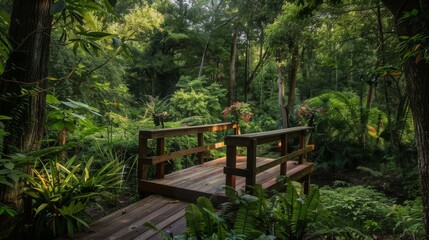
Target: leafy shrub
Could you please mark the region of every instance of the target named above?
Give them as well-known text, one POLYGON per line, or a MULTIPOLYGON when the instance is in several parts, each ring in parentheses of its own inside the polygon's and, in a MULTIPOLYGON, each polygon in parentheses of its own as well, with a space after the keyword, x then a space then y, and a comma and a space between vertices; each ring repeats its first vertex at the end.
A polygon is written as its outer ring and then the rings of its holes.
POLYGON ((98 198, 113 199, 115 190, 117 190, 122 181, 121 171, 123 165, 116 161, 112 161, 106 164, 101 168, 95 171, 90 168, 94 160, 93 157, 84 163, 77 163, 77 157, 72 157, 62 164, 56 160, 50 160, 46 165, 40 161, 39 170, 34 169, 34 177, 28 179, 29 186, 25 188, 25 195, 33 200, 34 221, 33 228, 35 238, 48 238, 57 237, 67 233, 69 237, 73 237, 73 232, 79 230, 83 227, 89 227, 88 223, 90 216, 85 212, 85 208, 90 202, 94 201, 98 198))
POLYGON ((328 226, 341 228, 346 227, 351 227, 364 232, 371 233, 376 231, 391 232, 395 223, 393 219, 389 217, 394 200, 388 198, 371 188, 362 186, 354 186, 352 187, 336 187, 338 188, 325 187, 321 188, 321 196, 320 200, 324 211, 320 219, 323 224, 328 226))
POLYGON ((421 198, 417 198, 416 200, 412 201, 410 200, 405 202, 403 206, 399 205, 393 205, 391 216, 392 215, 396 218, 395 232, 401 233, 401 238, 406 239, 424 239, 425 235, 423 218, 423 209, 422 202, 421 198))
MULTIPOLYGON (((329 92, 307 100, 305 104, 313 115, 315 128, 314 138, 319 150, 316 159, 318 169, 327 171, 334 170, 340 170, 346 167, 355 167, 361 164, 363 160, 369 158, 369 153, 374 150, 376 146, 380 148, 380 142, 377 142, 377 132, 374 126, 378 126, 379 122, 379 115, 385 116, 378 108, 370 108, 368 116, 368 130, 365 134, 365 147, 361 144, 360 139, 362 139, 361 125, 362 113, 360 107, 360 101, 359 97, 352 93, 344 92, 329 92)), ((387 122, 384 116, 382 123, 387 122)), ((298 109, 297 115, 301 111, 298 109)))
POLYGON ((225 96, 226 90, 222 88, 216 83, 209 84, 205 78, 192 79, 189 77, 182 76, 176 86, 181 88, 175 92, 170 100, 170 109, 168 112, 174 120, 180 120, 195 117, 200 117, 199 121, 197 121, 197 124, 193 124, 192 121, 188 121, 188 125, 194 125, 210 123, 216 123, 220 121, 220 114, 222 110, 221 103, 219 100, 225 96))
POLYGON ((310 192, 308 196, 303 195, 297 183, 288 182, 285 193, 278 193, 269 199, 264 189, 260 186, 254 187, 255 195, 244 194, 240 194, 231 188, 225 188, 226 195, 229 197, 229 202, 223 206, 223 214, 219 216, 208 199, 203 197, 199 198, 196 205, 192 204, 187 207, 185 215, 187 226, 183 236, 179 236, 173 237, 157 229, 155 225, 150 223, 145 223, 145 225, 155 230, 165 239, 260 239, 275 239, 294 240, 329 237, 339 237, 339 239, 363 239, 366 237, 357 230, 348 227, 342 228, 324 228, 320 224, 315 228, 318 214, 319 200, 319 189, 315 187, 310 192))

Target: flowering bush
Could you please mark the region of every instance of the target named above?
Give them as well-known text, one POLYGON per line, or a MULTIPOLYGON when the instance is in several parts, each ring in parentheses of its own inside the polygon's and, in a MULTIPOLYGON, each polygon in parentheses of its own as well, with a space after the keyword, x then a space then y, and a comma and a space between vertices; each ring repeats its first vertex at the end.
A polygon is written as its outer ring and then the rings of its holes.
POLYGON ((249 104, 241 102, 232 102, 234 103, 230 106, 225 108, 223 112, 224 118, 226 120, 231 122, 235 124, 244 125, 248 124, 251 118, 253 117, 252 108, 249 104))
POLYGON ((300 125, 304 125, 307 124, 312 127, 314 118, 317 114, 323 114, 324 110, 322 107, 309 107, 307 103, 305 103, 300 106, 298 110, 298 118, 300 125))

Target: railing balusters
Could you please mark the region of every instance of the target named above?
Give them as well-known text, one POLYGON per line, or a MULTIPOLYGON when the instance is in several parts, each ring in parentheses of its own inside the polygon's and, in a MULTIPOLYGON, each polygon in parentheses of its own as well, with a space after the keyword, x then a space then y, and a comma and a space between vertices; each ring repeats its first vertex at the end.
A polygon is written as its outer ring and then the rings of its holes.
MULTIPOLYGON (((236 133, 238 126, 231 123, 222 123, 218 124, 215 124, 199 126, 195 126, 165 129, 142 130, 139 134, 139 148, 138 152, 139 156, 138 165, 138 180, 149 180, 148 171, 150 165, 156 166, 155 178, 163 178, 165 174, 164 162, 173 159, 191 154, 197 154, 198 158, 198 163, 200 164, 204 163, 204 152, 219 148, 225 147, 222 141, 220 142, 208 145, 204 145, 204 133, 207 132, 226 131, 229 129, 234 128, 234 133, 236 133), (197 135, 198 146, 194 148, 176 151, 165 154, 165 139, 169 137, 185 136, 186 135, 197 135), (156 156, 148 156, 149 147, 148 142, 150 140, 156 140, 156 156)), ((144 191, 141 188, 140 191, 144 191)))
MULTIPOLYGON (((245 134, 237 136, 228 136, 224 139, 227 146, 227 163, 224 172, 226 175, 226 184, 229 186, 235 187, 235 176, 246 177, 246 191, 251 191, 251 187, 256 186, 256 175, 273 167, 280 165, 280 175, 287 175, 287 161, 298 158, 298 164, 303 164, 306 159, 306 153, 314 150, 314 145, 309 145, 307 148, 306 137, 309 131, 314 128, 308 127, 296 127, 286 129, 255 133, 245 134), (257 157, 257 145, 267 143, 276 142, 281 141, 281 157, 276 159, 271 162, 258 166, 256 161, 257 157), (247 165, 245 169, 236 168, 236 150, 238 146, 247 148, 247 165), (299 149, 288 154, 288 137, 298 137, 299 141, 299 149)), ((309 187, 309 177, 313 169, 314 164, 305 165, 305 171, 301 172, 302 176, 296 175, 299 180, 305 180, 305 191, 308 191, 309 187)))

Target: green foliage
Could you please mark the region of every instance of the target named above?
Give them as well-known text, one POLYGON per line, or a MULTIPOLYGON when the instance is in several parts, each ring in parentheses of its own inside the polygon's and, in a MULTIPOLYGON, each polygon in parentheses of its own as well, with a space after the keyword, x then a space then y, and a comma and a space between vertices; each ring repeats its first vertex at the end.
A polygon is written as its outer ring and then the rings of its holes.
POLYGON ((0 216, 3 216, 1 215, 6 214, 10 216, 10 217, 14 217, 17 213, 14 209, 14 208, 8 205, 1 203, 0 204, 0 216))
MULTIPOLYGON (((170 109, 168 112, 173 119, 180 120, 190 118, 201 117, 201 121, 196 122, 199 124, 216 123, 220 121, 219 115, 222 110, 220 99, 225 96, 226 91, 223 89, 216 83, 208 83, 206 78, 193 79, 189 77, 181 77, 177 85, 180 89, 174 93, 170 100, 170 109)), ((195 125, 192 121, 187 121, 188 125, 195 125)))
POLYGON ((8 39, 7 35, 3 34, 6 32, 5 29, 9 24, 10 20, 9 14, 5 11, 4 10, 0 10, 0 61, 0 76, 4 71, 5 67, 5 63, 8 58, 10 53, 12 49, 12 47, 8 39))
POLYGON ((311 233, 309 230, 309 224, 315 222, 317 214, 317 210, 320 196, 319 189, 315 187, 309 192, 308 196, 302 195, 292 183, 287 184, 285 193, 278 193, 276 196, 276 200, 274 203, 274 208, 273 215, 277 221, 275 225, 276 228, 275 233, 281 239, 306 239, 311 233))
MULTIPOLYGON (((247 194, 240 194, 232 188, 225 187, 225 193, 229 198, 229 202, 224 207, 222 216, 216 215, 215 211, 209 199, 202 197, 198 199, 196 205, 192 204, 187 207, 185 216, 187 224, 184 236, 173 237, 176 239, 279 239, 292 240, 307 239, 312 236, 311 224, 316 221, 317 212, 319 200, 319 190, 315 187, 307 197, 297 192, 299 183, 287 183, 287 192, 275 195, 270 200, 264 190, 260 185, 255 187, 255 196, 247 194)), ((154 225, 149 223, 145 225, 160 232, 154 225)), ((172 238, 163 233, 159 233, 167 240, 172 238)), ((332 234, 332 231, 325 231, 328 232, 332 234)))
POLYGON ((57 160, 50 159, 46 164, 41 162, 33 169, 34 177, 28 179, 29 186, 25 188, 25 195, 33 200, 34 222, 33 228, 34 236, 38 238, 57 237, 67 233, 69 237, 73 237, 74 231, 79 230, 83 227, 89 228, 88 221, 90 218, 85 211, 85 207, 97 198, 114 199, 114 191, 116 191, 122 182, 122 177, 120 173, 122 169, 122 164, 115 160, 108 162, 101 168, 95 171, 91 169, 94 159, 92 158, 83 163, 78 163, 77 157, 72 157, 62 164, 57 160))
MULTIPOLYGON (((343 168, 348 165, 353 167, 358 165, 367 157, 365 153, 374 150, 379 143, 377 133, 373 135, 373 131, 380 124, 378 119, 379 115, 384 115, 378 108, 370 108, 368 115, 368 130, 366 134, 366 147, 365 152, 359 141, 361 138, 361 124, 362 114, 360 100, 355 94, 347 92, 329 92, 305 101, 308 107, 314 109, 319 109, 318 114, 314 116, 315 134, 315 141, 319 149, 317 159, 319 169, 324 170, 334 169, 338 170, 343 168)), ((385 118, 382 118, 382 123, 385 123, 385 118)))
POLYGON ((343 187, 333 188, 327 187, 321 188, 321 194, 320 201, 324 211, 320 216, 319 220, 329 227, 335 227, 339 228, 348 227, 354 228, 366 233, 381 232, 390 232, 394 227, 395 221, 390 216, 393 200, 386 197, 382 194, 368 187, 358 186, 351 187, 343 187))
POLYGON ((95 127, 91 120, 80 113, 83 112, 89 112, 100 117, 99 110, 84 103, 68 99, 68 101, 59 101, 55 96, 51 95, 47 95, 46 100, 49 105, 53 110, 49 111, 47 115, 47 126, 54 130, 59 131, 65 130, 72 132, 76 129, 78 123, 83 126, 90 128, 94 128, 95 127))
POLYGON ((399 205, 394 205, 392 211, 390 215, 395 217, 396 223, 394 230, 396 232, 401 233, 401 238, 406 239, 406 238, 413 239, 424 239, 425 233, 424 233, 423 210, 422 202, 420 198, 415 199, 417 200, 412 201, 410 200, 405 202, 403 206, 399 205))

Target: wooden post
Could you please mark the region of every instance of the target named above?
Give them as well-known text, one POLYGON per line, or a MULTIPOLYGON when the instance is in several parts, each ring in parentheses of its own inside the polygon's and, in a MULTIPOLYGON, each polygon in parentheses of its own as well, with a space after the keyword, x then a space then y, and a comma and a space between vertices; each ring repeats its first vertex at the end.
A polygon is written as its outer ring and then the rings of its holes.
POLYGON ((304 176, 305 181, 304 179, 304 194, 308 195, 307 194, 309 193, 311 181, 310 182, 311 178, 311 174, 308 174, 305 178, 304 176))
POLYGON ((240 135, 241 133, 240 126, 237 124, 236 128, 234 130, 234 135, 240 135))
MULTIPOLYGON (((197 142, 198 140, 198 146, 204 146, 204 137, 203 133, 198 133, 198 137, 197 142)), ((204 162, 204 152, 200 152, 199 154, 198 152, 198 162, 199 164, 203 164, 204 162)))
MULTIPOLYGON (((286 134, 282 136, 281 141, 281 147, 280 145, 281 151, 281 156, 283 156, 287 154, 288 150, 288 137, 286 134)), ((280 175, 286 176, 287 172, 287 162, 280 164, 280 175)))
MULTIPOLYGON (((299 145, 300 149, 303 149, 305 146, 305 132, 300 132, 299 137, 299 145)), ((304 157, 305 158, 304 154, 303 154, 299 156, 299 164, 301 164, 305 161, 304 157)))
MULTIPOLYGON (((157 155, 159 156, 164 154, 165 144, 164 138, 158 138, 157 141, 157 155)), ((156 173, 157 178, 163 178, 165 173, 164 168, 164 162, 160 162, 162 163, 158 163, 156 167, 157 171, 157 175, 156 173)))
POLYGON ((250 171, 249 176, 246 177, 246 192, 252 192, 253 188, 256 184, 256 165, 257 145, 257 140, 255 139, 251 139, 247 148, 247 164, 246 168, 250 171))
POLYGON ((147 157, 148 147, 148 139, 139 137, 139 152, 138 171, 138 179, 144 179, 144 180, 148 179, 148 175, 147 177, 148 171, 148 166, 145 164, 143 164, 142 158, 147 157))
MULTIPOLYGON (((232 168, 236 168, 236 155, 237 151, 236 146, 227 145, 226 165, 226 166, 232 168)), ((236 176, 228 173, 226 175, 226 185, 231 187, 235 188, 236 184, 236 176)))

